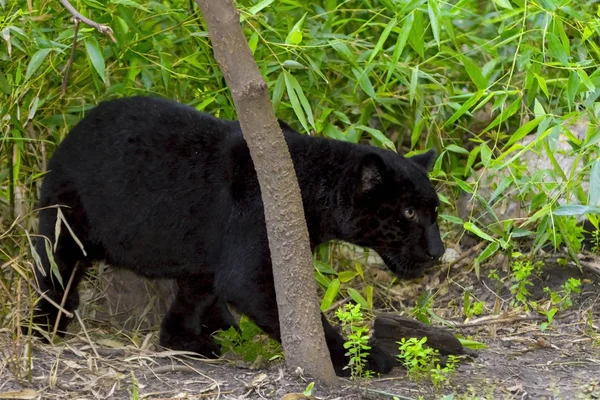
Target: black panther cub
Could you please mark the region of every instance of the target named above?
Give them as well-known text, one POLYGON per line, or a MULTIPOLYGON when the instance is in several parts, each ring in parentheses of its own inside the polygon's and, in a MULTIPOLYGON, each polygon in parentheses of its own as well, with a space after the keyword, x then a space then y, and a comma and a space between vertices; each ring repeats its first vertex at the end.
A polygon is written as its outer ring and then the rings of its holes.
MULTIPOLYGON (((216 330, 234 325, 234 321, 227 307, 227 302, 251 318, 272 337, 280 339, 278 316, 261 196, 254 168, 238 122, 221 120, 176 102, 151 97, 133 97, 101 103, 79 122, 56 150, 42 185, 40 208, 39 235, 36 248, 45 271, 37 276, 41 289, 59 303, 65 291, 50 271, 51 265, 46 249, 56 246, 53 255, 64 283, 73 275, 72 289, 68 295, 65 309, 74 311, 79 302, 76 287, 86 267, 96 260, 103 260, 115 267, 127 268, 149 277, 175 278, 180 291, 162 323, 160 341, 163 346, 213 356, 219 352, 210 335, 216 330), (59 236, 55 237, 58 205, 73 232, 83 245, 83 251, 63 223, 59 236)), ((444 250, 436 222, 438 197, 426 174, 434 158, 433 151, 407 159, 391 151, 300 134, 281 123, 291 153, 301 190, 312 248, 325 241, 336 239, 371 248, 379 253, 389 268, 400 277, 416 275, 436 262, 444 250)), ((322 317, 327 342, 337 374, 342 374, 347 361, 342 336, 322 317)), ((393 367, 393 359, 374 345, 367 367, 376 372, 387 373, 393 367)), ((58 311, 43 298, 38 304, 35 322, 47 329, 54 324, 58 311)), ((69 321, 63 315, 57 329, 64 331, 69 321)))

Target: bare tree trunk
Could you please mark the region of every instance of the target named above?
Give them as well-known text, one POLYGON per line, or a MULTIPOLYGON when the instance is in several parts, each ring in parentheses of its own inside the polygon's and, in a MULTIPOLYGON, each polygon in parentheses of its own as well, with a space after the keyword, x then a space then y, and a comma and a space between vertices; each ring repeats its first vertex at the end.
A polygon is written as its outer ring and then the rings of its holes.
POLYGON ((232 0, 196 0, 205 19, 213 46, 215 56, 231 91, 242 130, 256 170, 264 206, 266 225, 272 261, 282 340, 288 366, 292 368, 301 367, 304 372, 325 384, 333 384, 337 382, 324 337, 318 305, 316 285, 313 273, 312 258, 300 191, 288 148, 272 108, 267 86, 256 65, 240 25, 239 13, 232 0))

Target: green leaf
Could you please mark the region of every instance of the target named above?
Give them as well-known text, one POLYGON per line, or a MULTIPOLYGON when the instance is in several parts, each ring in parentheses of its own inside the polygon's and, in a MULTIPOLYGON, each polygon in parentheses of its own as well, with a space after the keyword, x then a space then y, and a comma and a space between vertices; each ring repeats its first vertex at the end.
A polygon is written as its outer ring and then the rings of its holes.
POLYGON ((105 61, 97 41, 94 36, 89 36, 85 41, 85 45, 88 56, 95 70, 103 82, 106 83, 105 72, 105 61))
POLYGON ((476 64, 466 56, 461 56, 461 59, 466 70, 469 76, 478 88, 480 90, 485 90, 487 87, 487 79, 483 75, 478 65, 476 64))
POLYGON ((360 71, 356 68, 352 68, 353 73, 357 79, 359 85, 364 92, 372 98, 376 99, 377 97, 373 86, 369 79, 368 75, 366 71, 360 71))
POLYGON ((29 62, 26 72, 25 76, 25 80, 28 80, 37 71, 52 49, 48 48, 44 48, 46 49, 41 49, 34 53, 29 62))
POLYGON ((306 119, 308 116, 308 120, 313 128, 316 129, 312 112, 310 105, 299 83, 294 76, 284 70, 284 77, 288 96, 297 117, 304 128, 308 133, 310 130, 306 119))
POLYGON ((440 32, 441 28, 440 21, 440 16, 439 5, 436 0, 428 0, 428 13, 430 18, 433 35, 439 49, 440 45, 440 32))
POLYGON ((477 260, 480 263, 484 261, 490 257, 498 251, 500 247, 498 242, 494 240, 494 242, 489 243, 487 247, 478 255, 477 260))
POLYGON ((414 18, 414 13, 411 13, 406 16, 396 43, 392 57, 389 67, 386 79, 386 86, 389 81, 398 63, 398 61, 404 49, 408 39, 413 24, 414 18))
POLYGON ((465 222, 463 225, 464 229, 487 241, 493 242, 497 241, 495 239, 484 232, 481 229, 471 222, 465 222))
POLYGON ((484 343, 468 339, 460 338, 458 338, 463 347, 464 347, 475 350, 482 349, 486 349, 487 347, 488 346, 484 343))
POLYGON ((548 100, 550 97, 550 96, 546 82, 544 78, 537 74, 534 74, 539 86, 542 90, 548 100))
POLYGON ((412 71, 410 84, 409 93, 409 98, 410 104, 412 104, 414 100, 416 92, 418 81, 418 77, 419 69, 418 64, 412 71))
POLYGON ((357 125, 356 128, 365 131, 382 147, 387 148, 393 151, 396 151, 395 144, 380 131, 376 129, 367 126, 361 125, 357 125))
POLYGON ((510 0, 494 0, 495 3, 500 7, 507 9, 512 10, 513 8, 509 1, 510 0))
POLYGON ((506 143, 505 148, 507 148, 516 142, 522 139, 540 124, 544 120, 546 119, 546 115, 542 116, 534 119, 521 126, 510 138, 508 142, 506 143))
POLYGON ((555 209, 552 213, 556 216, 574 216, 586 214, 590 213, 591 214, 600 214, 600 207, 579 205, 564 205, 555 209))
POLYGON ((11 86, 6 77, 3 73, 0 72, 0 90, 6 94, 9 95, 11 94, 11 86))
POLYGON ((519 96, 514 102, 501 112, 501 114, 494 119, 481 133, 484 133, 497 126, 516 113, 516 111, 520 108, 521 104, 521 96, 519 96))
POLYGON ((421 118, 415 125, 411 134, 411 144, 410 149, 413 150, 418 141, 421 136, 424 127, 426 122, 426 118, 421 118))
POLYGON ((303 36, 302 31, 302 27, 306 16, 306 12, 300 20, 296 23, 288 34, 285 40, 285 43, 288 44, 294 45, 298 45, 302 42, 303 36))
POLYGON ((250 49, 253 55, 255 53, 257 46, 259 37, 257 31, 254 31, 250 38, 249 37, 248 44, 250 49))
POLYGON ((332 280, 327 289, 320 306, 321 311, 324 311, 331 307, 335 299, 339 293, 340 283, 339 279, 332 280))
POLYGON ((367 300, 356 290, 352 288, 348 288, 347 291, 351 298, 364 309, 370 310, 371 308, 367 300))
POLYGON ((425 30, 423 12, 417 9, 413 11, 414 18, 412 32, 413 34, 408 36, 408 42, 410 45, 421 58, 425 57, 424 53, 425 43, 425 30))
POLYGON ((466 149, 454 144, 450 144, 446 146, 445 150, 456 153, 467 155, 469 154, 469 151, 466 149))
POLYGON ((472 95, 446 122, 442 127, 446 127, 453 123, 470 109, 482 96, 484 94, 484 90, 480 90, 472 95))
POLYGON ((346 283, 350 281, 355 278, 359 274, 355 271, 343 271, 338 274, 338 278, 341 283, 346 283))
POLYGON ((273 109, 276 115, 282 97, 285 89, 286 88, 285 73, 280 73, 277 78, 273 91, 272 98, 273 109))
POLYGON ((592 92, 596 90, 596 87, 592 80, 588 77, 587 73, 582 69, 578 69, 577 72, 578 75, 581 80, 582 83, 592 92))
POLYGON ((372 61, 381 50, 385 42, 390 34, 392 30, 397 24, 397 19, 394 17, 389 21, 381 35, 372 52, 369 58, 368 63, 372 61))
POLYGON ((274 2, 274 0, 262 0, 249 9, 248 11, 250 14, 255 15, 274 2))
POLYGON ((304 65, 294 60, 285 60, 282 64, 283 67, 290 69, 305 69, 308 68, 304 65))
POLYGON ((322 273, 337 275, 337 273, 332 267, 327 264, 317 260, 314 260, 313 263, 315 268, 322 273))
POLYGON ((568 57, 567 53, 566 53, 562 44, 557 36, 553 33, 547 31, 547 36, 548 44, 551 55, 555 58, 562 64, 567 67, 569 66, 568 57))
POLYGON ((593 207, 600 206, 600 160, 596 159, 593 163, 590 174, 590 179, 588 199, 588 205, 593 207))

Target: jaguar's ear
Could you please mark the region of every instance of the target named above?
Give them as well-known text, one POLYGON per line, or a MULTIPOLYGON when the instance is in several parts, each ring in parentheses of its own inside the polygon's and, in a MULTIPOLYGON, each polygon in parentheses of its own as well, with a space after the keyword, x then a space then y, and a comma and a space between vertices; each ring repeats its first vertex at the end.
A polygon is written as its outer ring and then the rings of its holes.
POLYGON ((358 194, 365 194, 371 192, 383 183, 386 168, 384 163, 380 156, 373 153, 371 153, 364 156, 360 162, 359 169, 358 194))
POLYGON ((422 166, 427 170, 429 171, 433 166, 435 162, 436 158, 436 153, 434 150, 430 149, 430 150, 424 153, 410 157, 409 159, 418 164, 422 166))

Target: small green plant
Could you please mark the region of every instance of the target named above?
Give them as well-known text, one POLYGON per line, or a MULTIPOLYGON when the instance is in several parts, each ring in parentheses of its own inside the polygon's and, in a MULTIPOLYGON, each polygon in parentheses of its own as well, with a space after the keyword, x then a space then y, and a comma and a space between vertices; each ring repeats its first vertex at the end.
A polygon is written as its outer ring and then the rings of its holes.
POLYGON ((550 296, 550 304, 548 310, 538 309, 539 312, 547 317, 547 321, 543 322, 540 327, 542 331, 546 330, 548 326, 552 324, 555 314, 559 311, 563 311, 572 307, 573 303, 572 298, 573 293, 578 294, 581 292, 581 282, 579 279, 569 278, 561 287, 558 291, 554 291, 548 287, 544 287, 544 292, 550 296))
POLYGON ((592 234, 592 245, 591 250, 593 253, 600 254, 600 229, 594 229, 591 234, 592 234))
POLYGON ((132 386, 130 399, 133 400, 138 400, 139 398, 139 389, 137 381, 133 372, 132 370, 131 372, 131 376, 132 382, 131 384, 132 386))
POLYGON ((429 317, 432 313, 431 309, 433 305, 433 297, 431 293, 425 290, 417 299, 415 305, 411 313, 414 318, 426 324, 431 324, 429 317))
POLYGON ((227 330, 218 332, 214 335, 215 339, 220 346, 222 353, 231 352, 241 357, 244 361, 253 362, 260 357, 265 360, 273 360, 282 357, 282 349, 280 344, 276 341, 267 337, 258 326, 246 317, 242 315, 239 325, 239 329, 231 327, 227 330))
POLYGON ((573 304, 572 299, 572 294, 581 294, 581 280, 573 278, 569 278, 561 287, 558 291, 555 292, 548 288, 544 288, 544 291, 550 295, 550 299, 552 304, 558 307, 562 311, 571 308, 573 304))
POLYGON ((531 278, 532 273, 539 271, 544 264, 540 261, 534 263, 530 260, 522 258, 523 254, 516 252, 512 256, 517 259, 513 262, 512 267, 513 274, 516 282, 510 287, 511 293, 515 295, 515 300, 521 303, 528 309, 529 307, 527 298, 530 294, 527 288, 533 285, 531 278))
POLYGON ((313 393, 314 386, 314 382, 310 382, 307 386, 305 390, 303 391, 303 395, 308 398, 312 397, 313 393))
POLYGON ((371 348, 368 344, 369 338, 368 334, 368 329, 364 324, 364 318, 362 313, 360 304, 346 304, 342 310, 341 306, 335 313, 341 325, 343 332, 348 338, 343 347, 349 351, 345 354, 349 357, 349 363, 344 369, 350 369, 351 373, 351 379, 356 380, 363 378, 369 379, 373 376, 373 372, 366 369, 366 360, 371 348))
POLYGON ((456 369, 460 360, 453 355, 449 355, 444 366, 439 363, 439 354, 438 350, 426 346, 427 336, 420 339, 414 338, 403 338, 399 343, 399 352, 398 357, 403 364, 407 369, 410 378, 416 380, 426 377, 431 380, 432 384, 436 387, 442 386, 456 369))
POLYGON ((478 316, 482 314, 485 306, 485 302, 479 301, 471 302, 472 295, 469 291, 465 291, 463 298, 463 311, 466 318, 470 318, 473 316, 478 316))

